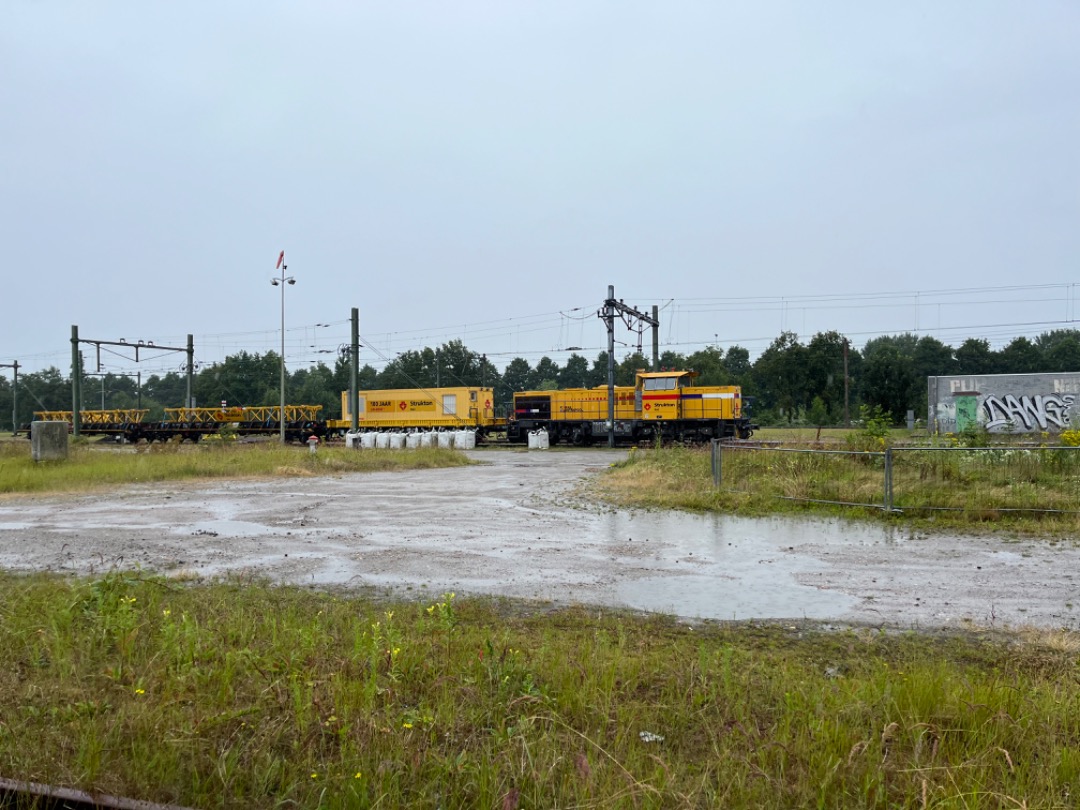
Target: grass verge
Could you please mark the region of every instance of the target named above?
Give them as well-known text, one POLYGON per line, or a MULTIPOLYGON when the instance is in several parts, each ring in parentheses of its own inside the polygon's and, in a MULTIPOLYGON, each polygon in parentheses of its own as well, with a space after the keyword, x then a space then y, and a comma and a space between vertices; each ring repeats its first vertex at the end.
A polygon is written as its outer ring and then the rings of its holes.
POLYGON ((930 449, 895 454, 893 470, 894 507, 901 512, 883 512, 883 462, 879 459, 760 450, 723 453, 723 487, 714 488, 708 448, 673 447, 661 449, 638 449, 590 484, 590 493, 616 505, 631 508, 719 511, 750 516, 773 514, 818 514, 904 522, 914 527, 1067 537, 1080 535, 1080 514, 1027 512, 1038 508, 1076 510, 1080 454, 1074 451, 988 449, 957 453, 930 449), (841 506, 827 501, 845 501, 874 504, 878 507, 841 506))
POLYGON ((690 807, 1065 807, 1080 790, 1080 643, 1074 634, 1050 633, 1012 636, 897 634, 861 629, 839 632, 772 624, 712 624, 690 627, 668 619, 577 609, 529 613, 507 603, 440 596, 425 602, 387 604, 243 581, 187 586, 161 579, 117 573, 96 581, 0 576, 0 776, 200 807, 690 807))
POLYGON ((70 491, 80 491, 131 483, 149 483, 187 479, 274 476, 309 476, 361 472, 461 466, 472 463, 459 451, 436 448, 419 448, 408 452, 371 449, 359 451, 335 447, 320 448, 314 456, 305 448, 268 442, 252 444, 219 443, 191 444, 145 444, 124 448, 104 448, 91 444, 73 444, 68 460, 36 463, 32 461, 28 443, 0 443, 0 493, 70 491))

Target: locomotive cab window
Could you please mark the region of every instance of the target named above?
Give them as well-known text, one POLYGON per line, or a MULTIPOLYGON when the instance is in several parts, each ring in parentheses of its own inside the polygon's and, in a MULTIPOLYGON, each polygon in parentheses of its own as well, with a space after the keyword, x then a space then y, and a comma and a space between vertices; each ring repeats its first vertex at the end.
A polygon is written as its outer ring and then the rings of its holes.
POLYGON ((644 381, 644 390, 648 391, 669 390, 675 390, 678 378, 672 377, 665 377, 663 378, 646 378, 644 381))

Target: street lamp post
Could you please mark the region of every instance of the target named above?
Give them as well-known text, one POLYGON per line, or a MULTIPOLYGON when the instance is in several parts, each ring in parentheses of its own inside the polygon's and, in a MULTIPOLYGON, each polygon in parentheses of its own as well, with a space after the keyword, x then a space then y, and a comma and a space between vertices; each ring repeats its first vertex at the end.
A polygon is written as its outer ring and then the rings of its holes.
POLYGON ((281 343, 280 366, 280 399, 279 422, 280 441, 283 445, 286 440, 285 415, 286 403, 285 380, 285 300, 284 296, 286 283, 290 285, 295 285, 295 278, 285 275, 288 266, 284 263, 284 251, 280 252, 276 268, 280 270, 282 276, 272 278, 271 285, 281 287, 281 343))

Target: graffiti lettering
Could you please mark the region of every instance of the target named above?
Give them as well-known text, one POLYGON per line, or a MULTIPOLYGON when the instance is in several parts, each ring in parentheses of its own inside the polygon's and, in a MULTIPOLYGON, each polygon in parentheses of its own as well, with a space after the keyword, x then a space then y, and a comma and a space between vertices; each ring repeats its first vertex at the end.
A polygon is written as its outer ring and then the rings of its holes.
POLYGON ((1040 430, 1045 430, 1049 427, 1063 429, 1070 425, 1070 416, 1069 412, 1076 397, 1071 394, 1052 394, 1048 395, 1021 396, 1007 395, 1001 398, 994 395, 987 395, 982 404, 986 417, 985 426, 988 430, 1004 428, 1010 424, 1016 428, 1030 431, 1037 425, 1040 430))

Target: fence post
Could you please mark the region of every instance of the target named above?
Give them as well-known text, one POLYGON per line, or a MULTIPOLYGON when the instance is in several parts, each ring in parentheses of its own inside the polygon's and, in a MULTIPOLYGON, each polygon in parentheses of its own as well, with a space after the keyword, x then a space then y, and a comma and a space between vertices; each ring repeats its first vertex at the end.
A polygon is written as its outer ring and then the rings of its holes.
POLYGON ((892 447, 886 447, 884 455, 885 461, 884 484, 884 508, 887 513, 891 513, 893 501, 892 472, 892 447))
POLYGON ((711 439, 711 469, 714 488, 719 488, 721 480, 722 451, 719 439, 711 439))

